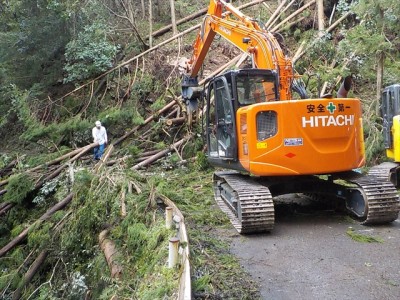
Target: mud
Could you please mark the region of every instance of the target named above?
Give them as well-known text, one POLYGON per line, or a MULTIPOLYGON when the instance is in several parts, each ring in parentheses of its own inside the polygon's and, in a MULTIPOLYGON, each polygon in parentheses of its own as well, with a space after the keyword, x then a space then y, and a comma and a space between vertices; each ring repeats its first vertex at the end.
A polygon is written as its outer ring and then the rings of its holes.
POLYGON ((243 267, 259 284, 262 299, 286 300, 297 299, 320 299, 383 300, 400 299, 400 218, 388 225, 368 227, 360 225, 344 213, 325 207, 317 207, 308 204, 300 206, 294 204, 277 206, 275 229, 271 233, 245 236, 232 233, 231 252, 238 257, 243 267), (367 243, 355 241, 346 233, 350 228, 360 234, 376 237, 383 239, 383 243, 367 243))

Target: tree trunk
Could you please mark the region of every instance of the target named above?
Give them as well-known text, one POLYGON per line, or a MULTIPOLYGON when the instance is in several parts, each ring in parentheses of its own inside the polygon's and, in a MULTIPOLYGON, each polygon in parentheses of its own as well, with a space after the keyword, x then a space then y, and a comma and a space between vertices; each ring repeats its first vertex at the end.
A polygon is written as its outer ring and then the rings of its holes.
POLYGON ((7 213, 14 205, 15 204, 9 203, 3 203, 5 204, 1 207, 0 212, 0 216, 1 216, 7 213))
POLYGON ((32 264, 29 269, 24 276, 21 285, 17 288, 13 294, 13 300, 17 300, 21 298, 22 292, 25 286, 29 284, 34 276, 39 270, 42 266, 48 254, 47 251, 42 251, 35 260, 32 264))
POLYGON ((114 146, 120 143, 132 134, 138 130, 138 129, 154 120, 157 116, 168 110, 172 107, 177 103, 177 100, 175 99, 161 109, 156 113, 152 115, 145 120, 143 124, 137 126, 123 136, 116 140, 113 144, 114 146))
POLYGON ((317 0, 318 18, 318 36, 321 37, 324 35, 325 26, 324 17, 324 0, 317 0))
POLYGON ((174 37, 178 32, 176 21, 175 13, 175 9, 174 2, 176 0, 170 0, 171 16, 171 21, 173 32, 174 37))
POLYGON ((148 165, 156 161, 170 152, 181 145, 190 138, 192 137, 190 136, 188 136, 180 140, 172 145, 167 149, 163 150, 158 153, 139 163, 135 165, 130 169, 135 170, 148 165))
POLYGON ((380 105, 381 95, 383 86, 383 82, 384 62, 385 56, 384 52, 380 52, 378 53, 377 62, 377 78, 376 95, 376 99, 375 112, 378 117, 380 113, 380 105))
POLYGON ((284 25, 290 20, 302 12, 315 3, 315 0, 312 0, 290 15, 273 28, 270 30, 273 32, 277 31, 282 25, 284 25))
POLYGON ((143 20, 145 17, 145 10, 146 12, 145 7, 145 1, 143 0, 141 0, 142 15, 143 20))
MULTIPOLYGON (((208 8, 204 8, 199 11, 188 16, 177 21, 176 20, 176 25, 179 25, 206 14, 208 8)), ((152 36, 155 37, 157 37, 167 32, 172 28, 172 24, 171 24, 157 30, 153 32, 152 36)))
POLYGON ((37 225, 51 217, 55 212, 63 208, 70 203, 73 197, 72 193, 68 194, 63 200, 59 202, 51 208, 44 213, 40 218, 31 225, 25 229, 16 237, 1 249, 0 250, 0 257, 3 257, 6 253, 12 249, 21 242, 27 237, 29 231, 37 225))
POLYGON ((0 177, 3 177, 9 174, 12 170, 15 165, 16 167, 17 161, 18 160, 14 160, 11 162, 6 166, 0 170, 0 177))
POLYGON ((149 0, 149 47, 152 48, 153 46, 152 27, 153 20, 152 5, 152 0, 149 0))

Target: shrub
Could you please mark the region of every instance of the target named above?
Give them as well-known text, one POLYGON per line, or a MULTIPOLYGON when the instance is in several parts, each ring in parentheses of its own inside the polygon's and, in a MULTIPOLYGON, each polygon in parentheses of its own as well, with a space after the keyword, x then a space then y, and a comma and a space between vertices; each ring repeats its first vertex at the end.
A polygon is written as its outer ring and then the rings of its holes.
POLYGON ((7 192, 4 197, 4 201, 13 203, 17 204, 21 204, 30 192, 33 190, 34 186, 34 182, 32 178, 28 175, 26 174, 18 174, 10 177, 9 182, 7 186, 7 192))
POLYGON ((112 65, 112 61, 116 54, 118 49, 119 48, 109 42, 106 37, 107 33, 107 29, 105 25, 99 23, 95 23, 85 27, 83 32, 79 33, 77 39, 71 41, 67 44, 65 56, 67 63, 64 68, 68 75, 64 78, 64 82, 69 82, 83 80, 92 77, 109 69, 112 65))

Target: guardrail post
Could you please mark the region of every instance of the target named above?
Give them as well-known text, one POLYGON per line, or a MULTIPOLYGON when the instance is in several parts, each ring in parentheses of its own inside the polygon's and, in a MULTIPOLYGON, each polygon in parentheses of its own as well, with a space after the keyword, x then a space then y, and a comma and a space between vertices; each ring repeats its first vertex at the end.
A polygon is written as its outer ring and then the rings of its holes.
POLYGON ((173 209, 172 207, 166 207, 165 213, 166 217, 166 227, 167 229, 171 229, 172 227, 173 209))
POLYGON ((180 240, 176 237, 172 237, 169 241, 169 253, 168 268, 174 268, 178 261, 178 256, 179 242, 180 240))

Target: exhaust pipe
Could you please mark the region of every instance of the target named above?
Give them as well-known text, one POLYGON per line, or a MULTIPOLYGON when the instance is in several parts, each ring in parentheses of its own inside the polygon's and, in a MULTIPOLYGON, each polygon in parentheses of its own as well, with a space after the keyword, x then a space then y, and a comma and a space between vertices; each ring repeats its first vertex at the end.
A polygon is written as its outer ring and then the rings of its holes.
POLYGON ((337 97, 340 98, 347 98, 348 93, 351 88, 352 84, 352 77, 351 75, 346 77, 345 78, 342 83, 337 93, 337 97))

